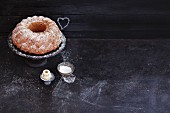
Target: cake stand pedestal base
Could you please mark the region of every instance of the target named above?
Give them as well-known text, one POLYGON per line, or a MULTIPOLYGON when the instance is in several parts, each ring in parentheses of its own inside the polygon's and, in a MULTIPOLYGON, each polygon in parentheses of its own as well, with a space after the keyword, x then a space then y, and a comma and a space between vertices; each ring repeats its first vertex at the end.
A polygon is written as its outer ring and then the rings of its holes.
POLYGON ((31 67, 40 67, 44 66, 47 62, 47 59, 36 60, 30 59, 25 59, 25 63, 31 67))

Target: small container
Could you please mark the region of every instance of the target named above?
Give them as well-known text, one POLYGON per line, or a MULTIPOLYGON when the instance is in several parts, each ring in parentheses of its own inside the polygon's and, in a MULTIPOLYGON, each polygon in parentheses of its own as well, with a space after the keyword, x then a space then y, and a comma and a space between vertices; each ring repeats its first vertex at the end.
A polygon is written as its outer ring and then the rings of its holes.
POLYGON ((61 74, 63 79, 64 79, 65 82, 69 83, 73 83, 75 81, 76 77, 77 76, 73 75, 73 73, 75 69, 74 65, 68 62, 63 62, 59 64, 57 68, 60 73, 61 74))
POLYGON ((45 81, 44 82, 44 84, 48 85, 52 84, 51 83, 55 78, 54 74, 52 73, 47 69, 46 69, 44 70, 43 70, 42 74, 40 76, 41 80, 45 81))
POLYGON ((59 64, 57 68, 60 73, 65 75, 69 75, 73 73, 75 69, 74 65, 68 62, 63 62, 59 64))

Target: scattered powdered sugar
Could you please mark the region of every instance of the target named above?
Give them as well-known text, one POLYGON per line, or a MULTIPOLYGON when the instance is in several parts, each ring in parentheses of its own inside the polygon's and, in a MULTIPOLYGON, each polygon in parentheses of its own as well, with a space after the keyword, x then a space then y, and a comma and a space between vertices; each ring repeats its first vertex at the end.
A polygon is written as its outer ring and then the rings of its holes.
POLYGON ((45 18, 42 16, 37 17, 40 19, 38 20, 43 20, 45 18))
POLYGON ((18 26, 16 29, 16 31, 22 30, 26 28, 23 26, 18 26))
POLYGON ((17 41, 16 39, 17 43, 20 43, 21 39, 17 39, 17 41))
POLYGON ((22 47, 27 47, 27 44, 26 43, 22 43, 22 47))
POLYGON ((42 36, 38 36, 35 38, 35 41, 38 41, 36 42, 40 41, 41 37, 42 36))
POLYGON ((26 26, 26 23, 24 22, 19 23, 22 25, 20 26, 26 26))
POLYGON ((10 84, 4 86, 5 93, 4 96, 11 96, 16 95, 19 91, 23 91, 24 89, 23 85, 21 84, 25 81, 22 79, 18 78, 14 78, 10 84))
POLYGON ((45 46, 43 45, 38 49, 43 50, 45 49, 45 46))
POLYGON ((64 62, 70 61, 69 60, 70 54, 71 53, 67 51, 63 51, 61 54, 64 62))
POLYGON ((62 37, 62 33, 59 29, 58 32, 58 37, 62 37))
MULTIPOLYGON (((82 88, 82 90, 80 94, 80 96, 81 100, 86 102, 96 104, 98 101, 102 91, 103 90, 105 89, 106 85, 108 85, 107 81, 103 80, 104 81, 100 81, 90 87, 86 87, 82 86, 85 88, 82 88)), ((88 84, 88 81, 87 82, 88 84)))
POLYGON ((34 49, 38 48, 34 45, 32 45, 32 48, 34 49))
POLYGON ((27 19, 28 21, 32 21, 30 20, 33 18, 29 17, 27 19))
POLYGON ((13 34, 13 38, 16 40, 17 40, 16 36, 19 34, 21 34, 21 31, 19 30, 17 31, 13 34))
POLYGON ((52 44, 50 42, 47 48, 48 49, 52 47, 52 44))
POLYGON ((56 97, 64 99, 73 100, 75 99, 78 100, 79 96, 78 97, 79 93, 77 92, 71 90, 73 89, 70 89, 70 84, 69 84, 65 82, 61 79, 60 79, 58 83, 54 89, 52 93, 53 99, 57 98, 56 97))
MULTIPOLYGON (((106 87, 111 87, 111 85, 105 80, 98 81, 91 79, 86 78, 82 80, 80 79, 75 83, 76 87, 75 88, 74 84, 69 84, 62 81, 59 81, 55 88, 54 89, 52 93, 53 103, 51 104, 55 107, 52 108, 57 112, 57 111, 61 111, 65 113, 63 109, 66 108, 67 111, 68 107, 75 109, 77 109, 81 106, 78 105, 81 103, 84 107, 88 107, 89 105, 93 107, 103 108, 107 108, 108 103, 110 106, 112 103, 112 101, 107 95, 105 96, 102 95, 108 91, 105 90, 109 89, 106 87), (57 109, 55 109, 56 107, 57 105, 57 109), (77 88, 79 89, 74 89, 77 88), (70 105, 72 106, 69 106, 70 105), (62 110, 61 108, 62 107, 62 110)), ((85 108, 81 108, 83 109, 85 108)), ((72 110, 74 111, 76 110, 72 110)))
MULTIPOLYGON (((9 113, 13 112, 13 110, 17 111, 28 112, 34 113, 41 112, 36 108, 40 107, 39 104, 41 101, 39 96, 41 95, 40 91, 31 81, 24 78, 19 77, 15 75, 13 75, 13 78, 11 82, 6 82, 1 84, 0 87, 1 88, 0 93, 0 111, 9 112, 9 113), (7 108, 9 109, 6 109, 7 108)), ((12 77, 10 73, 10 77, 8 78, 12 77)))
POLYGON ((4 86, 5 91, 5 95, 3 96, 7 96, 16 95, 20 90, 24 90, 22 88, 22 86, 17 85, 13 84, 9 84, 11 85, 4 86))
POLYGON ((33 46, 30 46, 31 49, 33 49, 33 46))
POLYGON ((60 42, 61 44, 61 39, 60 38, 56 38, 56 41, 59 47, 60 42))
POLYGON ((27 19, 23 19, 22 22, 27 23, 27 19))
POLYGON ((72 63, 75 63, 78 62, 79 60, 82 60, 82 57, 81 57, 76 53, 77 51, 73 51, 73 55, 72 55, 72 50, 70 49, 69 50, 65 50, 65 51, 61 52, 61 54, 64 62, 72 62, 72 63), (73 56, 74 55, 74 56, 73 56))
POLYGON ((72 89, 70 89, 70 84, 66 83, 61 80, 60 80, 54 89, 52 93, 52 103, 51 103, 53 112, 60 113, 76 113, 74 112, 79 113, 75 111, 79 110, 78 109, 79 103, 79 93, 75 91, 72 91, 72 89))

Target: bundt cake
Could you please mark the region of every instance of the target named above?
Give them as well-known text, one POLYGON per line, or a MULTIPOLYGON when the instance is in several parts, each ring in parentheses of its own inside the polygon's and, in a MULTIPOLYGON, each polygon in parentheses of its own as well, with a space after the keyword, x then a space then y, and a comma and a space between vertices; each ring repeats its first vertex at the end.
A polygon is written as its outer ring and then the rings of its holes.
POLYGON ((46 17, 40 16, 34 16, 32 17, 28 17, 27 19, 23 19, 20 23, 18 23, 14 30, 12 32, 12 41, 15 46, 19 49, 25 52, 27 52, 31 54, 38 54, 36 55, 44 54, 57 49, 60 46, 62 34, 55 22, 50 19, 46 17))

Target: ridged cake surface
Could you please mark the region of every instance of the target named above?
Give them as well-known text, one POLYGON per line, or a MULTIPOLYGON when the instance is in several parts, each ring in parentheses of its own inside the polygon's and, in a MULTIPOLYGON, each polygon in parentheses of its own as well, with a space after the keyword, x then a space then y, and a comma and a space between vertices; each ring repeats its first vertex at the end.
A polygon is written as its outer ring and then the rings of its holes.
POLYGON ((23 19, 20 23, 18 23, 12 32, 12 41, 15 46, 19 49, 25 52, 27 52, 31 54, 44 54, 54 50, 58 48, 61 42, 62 33, 61 32, 58 27, 54 21, 46 17, 40 16, 34 16, 32 17, 28 17, 27 19, 23 19))

